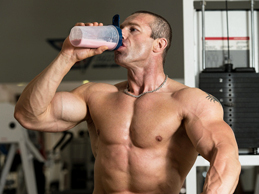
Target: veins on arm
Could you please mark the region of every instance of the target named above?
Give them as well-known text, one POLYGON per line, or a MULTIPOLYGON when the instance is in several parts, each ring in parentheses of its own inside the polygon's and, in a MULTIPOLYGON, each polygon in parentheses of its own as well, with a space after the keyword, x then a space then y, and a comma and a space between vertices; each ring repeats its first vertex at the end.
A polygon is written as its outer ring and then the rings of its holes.
POLYGON ((218 137, 219 129, 223 121, 223 110, 220 102, 217 98, 210 94, 197 89, 193 90, 190 90, 190 92, 187 96, 195 97, 195 101, 193 98, 187 101, 188 109, 185 110, 186 116, 186 124, 185 124, 187 132, 193 144, 203 156, 208 159, 211 158, 211 152, 215 146, 219 142, 217 141, 218 137))
POLYGON ((189 110, 193 111, 186 111, 188 120, 185 124, 188 135, 196 149, 202 156, 210 162, 210 167, 209 171, 207 175, 204 189, 204 193, 208 193, 209 191, 215 193, 233 193, 237 183, 240 171, 240 164, 238 160, 238 149, 234 134, 231 128, 224 122, 223 117, 223 111, 222 106, 218 106, 219 100, 212 95, 207 93, 200 93, 198 90, 195 94, 188 96, 196 96, 196 101, 189 102, 189 110))

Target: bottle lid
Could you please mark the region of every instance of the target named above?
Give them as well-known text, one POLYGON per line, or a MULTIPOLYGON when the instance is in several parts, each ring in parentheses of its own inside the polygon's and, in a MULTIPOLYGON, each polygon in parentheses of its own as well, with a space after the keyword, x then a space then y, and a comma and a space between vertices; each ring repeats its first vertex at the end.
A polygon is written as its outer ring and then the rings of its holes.
POLYGON ((119 21, 120 23, 120 18, 119 14, 115 14, 117 15, 114 15, 112 21, 112 25, 117 29, 119 36, 119 40, 117 46, 112 50, 117 50, 122 44, 122 30, 120 28, 119 21))

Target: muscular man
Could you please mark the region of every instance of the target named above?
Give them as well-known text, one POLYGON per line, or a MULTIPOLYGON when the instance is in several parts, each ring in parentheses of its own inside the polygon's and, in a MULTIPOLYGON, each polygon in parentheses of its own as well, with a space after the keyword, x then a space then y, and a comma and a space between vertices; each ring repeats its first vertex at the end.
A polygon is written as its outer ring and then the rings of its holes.
MULTIPOLYGON (((93 194, 178 194, 188 173, 195 161, 198 153, 210 162, 210 166, 204 187, 203 193, 229 194, 234 192, 240 172, 240 164, 238 160, 238 150, 235 138, 231 128, 223 120, 223 111, 219 102, 212 96, 198 89, 190 88, 167 77, 164 72, 163 65, 166 52, 170 46, 171 36, 171 30, 169 24, 161 17, 155 14, 147 12, 138 12, 129 16, 122 24, 123 44, 115 53, 115 62, 128 70, 128 77, 127 81, 113 85, 101 83, 87 83, 69 92, 55 92, 58 86, 75 62, 82 60, 88 57, 102 53, 107 47, 103 46, 97 49, 74 48, 70 43, 68 37, 64 42, 62 50, 53 62, 26 87, 17 104, 15 112, 16 119, 25 127, 29 129, 52 132, 58 132, 70 129, 81 122, 87 121, 91 140, 92 151, 95 157, 95 185, 93 194)), ((96 23, 86 24, 80 23, 76 25, 103 25, 96 23)))

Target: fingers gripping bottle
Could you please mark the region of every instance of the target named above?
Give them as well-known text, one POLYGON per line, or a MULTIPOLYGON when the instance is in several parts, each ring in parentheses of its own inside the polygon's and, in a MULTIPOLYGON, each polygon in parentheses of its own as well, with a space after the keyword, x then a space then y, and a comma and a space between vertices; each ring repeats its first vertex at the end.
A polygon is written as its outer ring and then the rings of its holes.
POLYGON ((122 32, 119 26, 119 23, 120 17, 118 14, 113 17, 113 25, 101 26, 76 26, 72 28, 69 37, 71 44, 76 47, 95 48, 97 48, 101 46, 108 46, 108 50, 115 50, 119 48, 122 44, 122 32))

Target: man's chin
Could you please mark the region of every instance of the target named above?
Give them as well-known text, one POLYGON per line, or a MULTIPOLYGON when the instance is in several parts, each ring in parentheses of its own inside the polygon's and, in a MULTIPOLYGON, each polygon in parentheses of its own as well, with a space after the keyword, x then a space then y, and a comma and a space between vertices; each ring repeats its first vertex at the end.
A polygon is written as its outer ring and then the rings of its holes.
POLYGON ((123 57, 121 52, 117 50, 115 51, 114 52, 115 61, 119 61, 122 60, 122 56, 123 57))
POLYGON ((125 65, 123 64, 125 64, 123 59, 121 58, 123 57, 118 56, 117 57, 115 53, 115 57, 114 60, 115 58, 115 63, 120 66, 125 67, 125 65))
MULTIPOLYGON (((122 51, 124 49, 121 50, 117 49, 119 50, 115 50, 114 53, 114 57, 116 64, 121 65, 119 64, 123 64, 125 63, 127 58, 128 58, 127 53, 122 51)), ((122 65, 120 66, 124 66, 122 65)))

